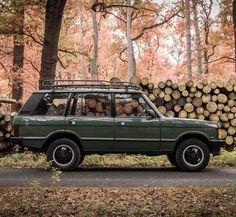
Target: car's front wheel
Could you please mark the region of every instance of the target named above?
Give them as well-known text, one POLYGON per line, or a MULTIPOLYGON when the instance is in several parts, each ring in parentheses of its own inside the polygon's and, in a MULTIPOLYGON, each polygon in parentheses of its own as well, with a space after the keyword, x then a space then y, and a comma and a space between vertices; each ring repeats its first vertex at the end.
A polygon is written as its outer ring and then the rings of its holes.
POLYGON ((176 163, 178 168, 183 171, 199 171, 203 169, 208 165, 210 157, 210 153, 208 148, 206 144, 202 141, 197 139, 187 139, 182 142, 178 147, 176 151, 176 163))
POLYGON ((53 166, 58 168, 64 171, 70 171, 76 168, 82 156, 81 152, 77 144, 73 141, 69 139, 63 138, 60 139, 58 139, 51 143, 46 153, 48 162, 49 161, 52 161, 53 166))

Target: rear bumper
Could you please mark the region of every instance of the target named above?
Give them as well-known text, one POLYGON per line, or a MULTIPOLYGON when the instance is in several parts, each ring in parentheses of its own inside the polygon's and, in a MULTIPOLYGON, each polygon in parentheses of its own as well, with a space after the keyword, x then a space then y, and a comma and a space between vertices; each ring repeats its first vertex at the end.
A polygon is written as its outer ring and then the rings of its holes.
POLYGON ((16 144, 20 146, 23 146, 23 138, 19 137, 13 137, 9 140, 14 144, 16 144))
POLYGON ((225 140, 213 140, 209 141, 210 146, 212 154, 214 155, 212 156, 220 155, 221 149, 225 144, 225 140))

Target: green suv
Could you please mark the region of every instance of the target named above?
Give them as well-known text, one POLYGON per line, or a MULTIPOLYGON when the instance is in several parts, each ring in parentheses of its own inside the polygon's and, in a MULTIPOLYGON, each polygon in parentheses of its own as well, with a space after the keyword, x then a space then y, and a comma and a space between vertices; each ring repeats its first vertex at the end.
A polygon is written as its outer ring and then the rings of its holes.
POLYGON ((183 171, 199 171, 205 168, 208 164, 211 152, 214 156, 220 154, 220 149, 224 145, 225 141, 220 138, 217 124, 213 122, 187 119, 169 118, 162 116, 153 103, 145 96, 140 87, 132 83, 125 82, 119 83, 103 81, 82 81, 56 80, 54 81, 45 81, 44 84, 46 90, 38 91, 32 94, 14 119, 14 133, 13 142, 23 147, 27 147, 32 150, 46 153, 47 160, 53 162, 54 166, 59 168, 65 171, 72 170, 81 164, 85 155, 94 154, 120 153, 133 154, 140 154, 152 156, 161 155, 167 155, 171 163, 183 171))

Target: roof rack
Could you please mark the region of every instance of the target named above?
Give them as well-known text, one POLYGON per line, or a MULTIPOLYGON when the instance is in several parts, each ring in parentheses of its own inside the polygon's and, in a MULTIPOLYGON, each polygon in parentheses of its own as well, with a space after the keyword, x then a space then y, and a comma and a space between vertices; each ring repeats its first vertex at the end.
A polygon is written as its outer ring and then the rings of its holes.
POLYGON ((142 88, 138 85, 134 83, 130 82, 113 82, 102 80, 46 80, 42 82, 42 84, 43 86, 48 89, 54 89, 52 90, 59 89, 64 89, 68 88, 75 89, 88 88, 92 89, 96 88, 103 89, 124 89, 129 90, 127 89, 138 90, 142 90, 142 88))

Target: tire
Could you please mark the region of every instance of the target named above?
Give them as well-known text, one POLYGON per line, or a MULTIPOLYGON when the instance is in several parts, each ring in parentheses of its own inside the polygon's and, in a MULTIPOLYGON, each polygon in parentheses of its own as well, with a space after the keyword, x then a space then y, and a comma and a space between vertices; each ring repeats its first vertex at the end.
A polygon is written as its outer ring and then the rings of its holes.
POLYGON ((208 148, 206 144, 202 141, 197 139, 187 139, 189 140, 184 140, 178 147, 176 151, 176 162, 177 166, 181 171, 185 171, 194 172, 203 170, 208 164, 209 162, 210 157, 210 153, 208 148))
POLYGON ((64 171, 70 171, 76 168, 82 156, 80 149, 77 144, 73 141, 69 139, 63 138, 59 139, 58 139, 51 143, 46 153, 47 159, 48 161, 52 161, 52 166, 56 167, 64 171))
POLYGON ((168 159, 171 164, 176 167, 177 164, 176 163, 175 153, 169 153, 167 156, 168 159))
POLYGON ((84 154, 81 154, 81 156, 77 164, 77 167, 81 166, 79 165, 82 164, 83 161, 85 156, 84 154))

